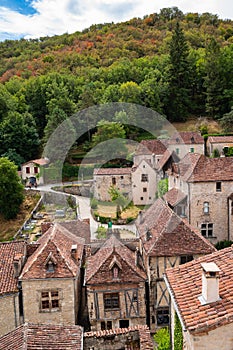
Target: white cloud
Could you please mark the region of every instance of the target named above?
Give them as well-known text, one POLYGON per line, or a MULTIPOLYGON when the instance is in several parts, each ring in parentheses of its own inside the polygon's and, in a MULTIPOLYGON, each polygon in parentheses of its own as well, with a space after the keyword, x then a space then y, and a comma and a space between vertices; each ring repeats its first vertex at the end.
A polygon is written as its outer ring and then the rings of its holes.
POLYGON ((59 0, 33 0, 32 5, 37 12, 33 15, 27 16, 14 11, 10 10, 5 7, 0 7, 0 40, 7 35, 3 33, 8 33, 14 37, 39 37, 49 35, 61 34, 66 32, 71 33, 88 27, 92 24, 111 22, 119 22, 136 17, 142 17, 145 15, 156 12, 159 13, 160 9, 164 7, 169 7, 176 6, 185 13, 190 12, 209 12, 214 14, 218 14, 220 18, 233 18, 233 12, 230 0, 222 0, 221 3, 216 0, 196 0, 194 3, 187 0, 177 0, 175 4, 172 0, 157 1, 145 0, 59 0))

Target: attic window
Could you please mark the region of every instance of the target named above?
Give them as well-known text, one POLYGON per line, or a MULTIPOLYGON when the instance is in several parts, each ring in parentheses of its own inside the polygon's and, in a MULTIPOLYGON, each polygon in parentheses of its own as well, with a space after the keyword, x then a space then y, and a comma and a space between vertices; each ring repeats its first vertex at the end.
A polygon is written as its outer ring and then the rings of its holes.
POLYGON ((178 144, 179 142, 179 138, 177 136, 176 141, 178 144))
POLYGON ((195 143, 193 142, 195 141, 193 135, 191 138, 191 143, 195 143))
POLYGON ((50 273, 54 272, 54 267, 55 267, 53 262, 51 261, 50 260, 47 264, 47 272, 50 273))
POLYGON ((115 265, 112 270, 113 275, 113 279, 118 279, 119 277, 119 270, 118 266, 115 265))

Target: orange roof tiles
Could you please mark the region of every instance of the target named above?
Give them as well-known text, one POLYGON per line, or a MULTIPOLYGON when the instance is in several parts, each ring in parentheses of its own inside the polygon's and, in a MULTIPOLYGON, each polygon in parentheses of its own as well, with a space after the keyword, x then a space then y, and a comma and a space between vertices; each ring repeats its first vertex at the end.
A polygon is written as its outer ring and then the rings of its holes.
POLYGON ((177 256, 181 255, 204 254, 212 253, 215 249, 200 233, 179 217, 172 211, 160 197, 146 212, 141 214, 136 221, 136 225, 145 250, 149 256, 177 256), (150 235, 148 240, 148 234, 150 235))
POLYGON ((175 133, 174 133, 170 139, 168 141, 169 144, 204 144, 204 139, 201 135, 201 134, 197 132, 187 131, 181 132, 183 131, 175 133))
POLYGON ((159 140, 153 139, 155 140, 142 140, 138 147, 136 151, 136 155, 153 154, 158 155, 162 155, 166 150, 166 146, 159 140))
POLYGON ((183 192, 178 189, 174 188, 173 188, 167 192, 163 197, 166 202, 167 202, 173 207, 175 206, 187 197, 183 192))
POLYGON ((21 165, 25 165, 30 163, 34 163, 38 165, 42 165, 41 166, 49 164, 49 160, 45 158, 41 158, 39 159, 31 160, 21 165))
POLYGON ((193 153, 189 153, 178 163, 172 168, 174 172, 180 175, 181 179, 188 182, 195 182, 218 181, 233 181, 233 157, 209 158, 203 155, 193 153))
POLYGON ((233 135, 231 136, 209 136, 208 138, 208 142, 213 143, 233 143, 233 135))
POLYGON ((59 224, 55 222, 54 226, 50 227, 48 231, 43 234, 37 242, 39 246, 35 251, 28 259, 25 265, 21 274, 20 279, 43 278, 51 278, 55 277, 57 278, 72 277, 76 276, 79 271, 83 253, 84 245, 85 241, 81 238, 76 236, 63 227, 59 224), (48 257, 52 252, 53 259, 57 262, 54 271, 48 273, 46 264, 48 257), (74 244, 77 244, 77 248, 76 259, 71 256, 71 249, 74 244))
POLYGON ((24 242, 14 241, 16 242, 8 242, 0 243, 0 277, 1 275, 0 282, 0 295, 4 294, 5 293, 17 292, 18 291, 17 286, 17 279, 14 275, 14 268, 13 263, 14 259, 17 255, 20 256, 24 255, 25 252, 26 254, 26 243, 24 242))
MULTIPOLYGON (((144 271, 140 267, 135 265, 135 254, 115 237, 113 234, 105 242, 99 250, 93 255, 87 259, 86 279, 87 283, 93 283, 95 280, 95 283, 107 283, 106 276, 104 272, 109 271, 109 267, 110 267, 114 257, 120 266, 125 266, 122 269, 126 277, 125 282, 128 282, 128 274, 126 273, 126 269, 131 271, 132 275, 132 280, 137 279, 146 279, 146 275, 144 271), (102 273, 97 274, 101 269, 102 273), (105 269, 107 265, 107 270, 105 269)), ((125 278, 122 276, 122 280, 125 278)), ((112 284, 112 278, 111 281, 112 284)))
POLYGON ((165 276, 173 297, 186 329, 193 333, 205 332, 218 327, 229 323, 233 323, 233 246, 205 256, 176 268, 166 270, 165 276), (201 263, 208 263, 210 262, 214 262, 220 270, 219 289, 220 300, 208 304, 202 305, 198 298, 199 298, 202 293, 202 268, 201 263))
POLYGON ((9 350, 25 350, 23 349, 32 350, 39 350, 37 349, 46 350, 83 350, 83 332, 82 327, 78 326, 66 326, 39 324, 31 324, 25 323, 14 330, 1 337, 0 338, 0 349, 9 350))

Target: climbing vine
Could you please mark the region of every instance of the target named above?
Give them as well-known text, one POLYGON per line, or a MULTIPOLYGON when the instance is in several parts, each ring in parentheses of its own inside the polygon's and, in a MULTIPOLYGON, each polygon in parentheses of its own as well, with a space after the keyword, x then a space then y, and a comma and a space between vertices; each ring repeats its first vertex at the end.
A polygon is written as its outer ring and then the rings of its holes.
POLYGON ((182 350, 183 348, 183 338, 182 327, 179 319, 176 313, 175 316, 175 321, 174 338, 174 350, 182 350))

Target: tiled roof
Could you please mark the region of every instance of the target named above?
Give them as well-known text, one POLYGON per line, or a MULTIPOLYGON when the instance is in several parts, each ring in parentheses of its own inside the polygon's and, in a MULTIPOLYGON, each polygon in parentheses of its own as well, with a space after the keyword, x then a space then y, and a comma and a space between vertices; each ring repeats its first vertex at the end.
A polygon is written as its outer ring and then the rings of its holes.
POLYGON ((122 175, 131 174, 131 168, 95 168, 93 174, 96 175, 122 175))
POLYGON ((216 252, 200 258, 189 263, 185 264, 173 269, 168 269, 166 272, 166 277, 179 312, 182 318, 184 325, 189 331, 194 333, 205 332, 218 327, 229 323, 233 323, 233 246, 216 252), (220 270, 219 289, 220 300, 208 304, 202 305, 198 298, 202 293, 202 270, 201 263, 208 263, 210 262, 214 262, 220 270))
POLYGON ((212 253, 215 249, 198 231, 193 228, 186 222, 176 215, 160 197, 146 212, 141 214, 137 220, 136 223, 137 228, 144 247, 148 255, 155 256, 177 256, 182 255, 205 254, 212 253), (150 238, 148 239, 149 234, 150 238))
POLYGON ((41 166, 49 164, 49 160, 45 158, 41 158, 39 159, 31 160, 21 165, 25 165, 30 163, 34 163, 38 165, 42 165, 41 166))
POLYGON ((143 155, 150 154, 161 155, 166 151, 166 147, 160 140, 156 140, 142 140, 138 147, 136 151, 136 155, 143 155))
POLYGON ((211 143, 233 143, 233 136, 209 136, 208 138, 208 142, 211 143))
POLYGON ((138 332, 139 334, 140 349, 143 350, 153 350, 154 348, 150 333, 150 329, 145 325, 136 325, 138 326, 134 326, 126 328, 119 328, 107 330, 95 331, 88 332, 84 333, 84 338, 99 338, 108 336, 113 335, 117 335, 122 334, 129 335, 133 332, 138 332))
POLYGON ((61 226, 66 228, 67 230, 75 235, 84 239, 86 244, 90 243, 91 234, 90 229, 90 224, 89 220, 83 219, 85 220, 75 220, 60 222, 60 224, 61 226))
POLYGON ((199 182, 222 181, 233 181, 233 157, 209 158, 203 155, 192 153, 187 153, 184 157, 180 162, 176 164, 173 168, 174 173, 177 173, 177 175, 180 175, 181 179, 188 182, 199 182))
POLYGON ((197 132, 187 131, 183 131, 185 132, 180 132, 174 133, 170 139, 169 139, 168 143, 173 145, 174 144, 204 144, 204 139, 201 135, 201 134, 197 132))
POLYGON ((18 290, 17 287, 17 279, 14 275, 14 268, 13 263, 15 256, 19 254, 23 256, 26 252, 26 243, 24 242, 19 241, 21 242, 14 241, 16 242, 8 242, 0 243, 0 295, 7 293, 15 292, 18 290))
MULTIPOLYGON (((105 277, 106 267, 107 265, 107 271, 109 271, 109 267, 114 259, 120 264, 125 266, 125 270, 123 267, 122 269, 125 274, 127 283, 128 279, 128 274, 126 274, 126 268, 131 271, 132 275, 132 281, 135 279, 146 279, 146 275, 144 271, 140 267, 135 265, 135 253, 133 252, 116 238, 114 235, 111 235, 105 242, 102 246, 95 254, 91 256, 87 259, 86 280, 87 283, 91 283, 96 280, 95 284, 96 283, 106 283, 105 277), (100 270, 103 269, 103 272, 97 275, 100 270)), ((124 274, 122 274, 122 280, 124 280, 124 274)), ((111 281, 112 284, 112 278, 111 281)))
POLYGON ((180 202, 186 198, 186 196, 183 192, 178 189, 174 188, 173 188, 167 192, 163 197, 165 201, 173 207, 177 205, 180 202))
POLYGON ((171 158, 173 162, 178 162, 180 159, 176 153, 173 151, 172 153, 171 151, 167 149, 164 153, 160 160, 159 161, 158 166, 157 164, 157 169, 160 170, 161 170, 168 161, 171 158))
POLYGON ((37 242, 39 246, 35 252, 29 257, 25 265, 21 274, 20 279, 57 278, 73 277, 77 275, 79 271, 83 253, 84 245, 84 239, 76 236, 63 227, 59 223, 55 223, 48 231, 43 234, 37 242), (49 255, 53 257, 50 259, 56 262, 54 272, 47 272, 47 265, 49 255), (75 260, 71 255, 71 249, 73 245, 77 245, 77 250, 75 260))
POLYGON ((5 335, 0 338, 0 349, 9 350, 49 350, 82 350, 83 338, 83 332, 82 327, 78 326, 63 326, 55 325, 35 324, 25 323, 14 330, 5 335))

